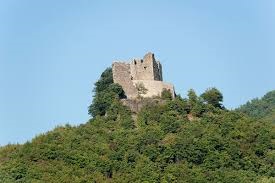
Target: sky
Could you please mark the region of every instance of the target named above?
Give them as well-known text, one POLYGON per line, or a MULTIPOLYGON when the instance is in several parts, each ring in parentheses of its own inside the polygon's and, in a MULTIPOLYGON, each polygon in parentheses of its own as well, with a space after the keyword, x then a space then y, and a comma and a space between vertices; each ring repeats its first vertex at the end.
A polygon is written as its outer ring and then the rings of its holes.
POLYGON ((256 97, 261 97, 267 92, 275 89, 275 0, 232 0, 228 1, 212 0, 141 0, 137 1, 123 0, 110 1, 104 0, 49 0, 45 1, 29 0, 0 0, 0 145, 5 145, 9 143, 23 143, 58 126, 66 124, 76 125, 87 122, 90 118, 86 110, 91 103, 93 85, 98 79, 103 70, 110 66, 114 60, 129 60, 133 58, 142 58, 144 54, 150 51, 154 53, 156 58, 162 62, 164 80, 174 84, 177 93, 185 97, 189 89, 193 88, 199 95, 210 87, 216 87, 223 93, 225 106, 230 109, 235 108, 256 97))

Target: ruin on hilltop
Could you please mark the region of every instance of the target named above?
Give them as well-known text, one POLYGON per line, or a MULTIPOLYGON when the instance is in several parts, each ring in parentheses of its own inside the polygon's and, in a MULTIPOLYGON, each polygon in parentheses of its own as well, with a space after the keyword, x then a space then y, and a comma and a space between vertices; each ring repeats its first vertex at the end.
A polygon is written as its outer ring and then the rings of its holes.
POLYGON ((113 77, 114 83, 121 85, 126 95, 127 99, 136 99, 139 97, 147 98, 160 97, 163 90, 171 91, 172 98, 176 97, 175 96, 174 86, 172 84, 163 82, 162 70, 162 66, 160 62, 155 60, 154 54, 149 52, 141 59, 132 59, 129 63, 117 61, 113 62, 112 67, 113 77))

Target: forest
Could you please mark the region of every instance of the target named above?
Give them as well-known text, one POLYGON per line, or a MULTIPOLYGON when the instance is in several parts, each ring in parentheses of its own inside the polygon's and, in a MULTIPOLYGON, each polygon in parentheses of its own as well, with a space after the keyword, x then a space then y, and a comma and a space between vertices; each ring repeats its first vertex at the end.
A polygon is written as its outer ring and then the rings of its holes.
POLYGON ((128 107, 122 105, 121 101, 125 96, 122 88, 113 82, 111 69, 107 68, 102 74, 99 80, 95 83, 93 100, 88 110, 91 116, 90 120, 78 126, 65 125, 57 127, 53 130, 39 135, 30 141, 23 144, 10 144, 0 148, 0 182, 9 183, 20 182, 51 183, 55 182, 62 183, 84 183, 88 182, 99 183, 103 182, 118 183, 134 182, 153 183, 208 183, 271 183, 275 182, 275 91, 271 91, 261 98, 253 100, 234 110, 228 110, 223 105, 223 95, 217 88, 209 88, 203 93, 199 95, 191 88, 188 93, 188 97, 184 98, 178 94, 174 100, 167 91, 163 91, 160 100, 166 101, 162 104, 155 104, 144 106, 139 113, 133 114, 128 107))

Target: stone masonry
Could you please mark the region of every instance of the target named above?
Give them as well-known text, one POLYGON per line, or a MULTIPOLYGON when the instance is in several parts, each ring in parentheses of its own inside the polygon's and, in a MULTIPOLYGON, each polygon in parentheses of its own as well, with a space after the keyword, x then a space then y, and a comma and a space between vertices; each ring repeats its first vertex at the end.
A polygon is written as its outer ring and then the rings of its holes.
POLYGON ((173 98, 175 97, 174 86, 171 84, 163 82, 162 71, 162 67, 159 61, 156 61, 153 53, 148 53, 141 59, 133 59, 130 63, 120 62, 115 61, 112 65, 113 76, 114 82, 120 84, 124 90, 126 95, 128 99, 135 99, 139 97, 139 95, 146 98, 150 98, 156 96, 161 96, 161 92, 165 89, 171 92, 173 98), (145 87, 147 91, 143 94, 138 94, 137 86, 141 85, 145 87))

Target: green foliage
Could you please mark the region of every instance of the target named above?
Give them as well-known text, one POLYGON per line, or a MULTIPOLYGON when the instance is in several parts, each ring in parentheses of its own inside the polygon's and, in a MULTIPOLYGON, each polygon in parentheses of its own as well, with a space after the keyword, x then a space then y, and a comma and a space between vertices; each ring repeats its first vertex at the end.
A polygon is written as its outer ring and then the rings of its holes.
POLYGON ((114 100, 123 98, 125 97, 124 92, 121 86, 113 83, 112 69, 111 68, 107 68, 102 74, 100 78, 95 84, 95 90, 94 88, 95 95, 92 103, 89 107, 88 111, 90 115, 94 117, 98 115, 100 116, 104 116, 112 104, 114 100))
POLYGON ((146 89, 143 83, 136 83, 136 85, 135 86, 138 92, 138 96, 141 97, 143 96, 141 95, 145 95, 148 91, 147 87, 146 89))
POLYGON ((167 103, 166 107, 170 110, 175 111, 183 115, 188 114, 186 113, 190 112, 190 108, 189 108, 190 106, 188 105, 188 101, 187 99, 183 99, 179 94, 178 96, 176 96, 174 100, 167 102, 167 103))
POLYGON ((274 168, 275 148, 274 140, 275 135, 270 123, 256 120, 235 112, 222 110, 203 113, 201 118, 195 121, 188 121, 187 116, 188 100, 177 98, 162 105, 148 106, 143 108, 137 115, 136 124, 132 119, 132 113, 117 100, 111 104, 107 112, 107 116, 98 116, 87 123, 76 127, 69 126, 59 127, 54 130, 39 136, 24 145, 7 146, 0 148, 0 182, 119 182, 223 182, 227 183, 236 182, 271 182, 275 174, 274 168))
POLYGON ((192 107, 196 104, 198 100, 198 96, 197 95, 193 89, 191 89, 188 91, 188 95, 190 106, 192 107))
POLYGON ((213 105, 215 107, 220 108, 222 109, 223 107, 221 103, 223 100, 223 96, 222 94, 218 89, 214 88, 210 88, 206 90, 201 96, 201 97, 204 101, 205 102, 208 104, 213 105))
POLYGON ((199 97, 197 95, 193 89, 190 89, 188 92, 188 102, 189 108, 188 113, 189 113, 195 117, 201 117, 201 116, 205 110, 206 106, 203 103, 202 99, 199 97))
POLYGON ((105 90, 109 87, 109 85, 113 83, 113 81, 112 68, 108 68, 101 74, 100 78, 95 84, 94 92, 97 93, 99 93, 105 90))
POLYGON ((260 99, 257 98, 250 101, 243 105, 239 108, 236 110, 242 112, 252 117, 259 119, 264 118, 275 123, 275 90, 270 92, 269 92, 260 99))
POLYGON ((11 145, 0 147, 0 182, 10 183, 17 182, 62 182, 66 183, 103 182, 123 183, 128 182, 156 182, 167 183, 178 182, 187 183, 191 182, 202 183, 208 182, 215 183, 269 183, 274 182, 275 172, 275 129, 270 122, 263 119, 255 119, 236 111, 223 110, 210 104, 205 104, 199 96, 191 89, 188 95, 189 99, 184 99, 179 96, 172 100, 164 100, 164 103, 148 105, 144 107, 138 114, 134 114, 119 101, 120 87, 110 83, 110 72, 106 71, 96 85, 95 91, 96 95, 95 100, 101 100, 93 104, 95 117, 88 122, 75 127, 68 125, 56 128, 52 131, 38 136, 31 141, 21 145, 11 145), (189 120, 188 115, 196 115, 195 120, 189 120), (97 109, 101 104, 107 104, 104 109, 97 109))
POLYGON ((170 90, 164 89, 163 89, 161 94, 161 98, 165 100, 172 100, 172 94, 170 90))

